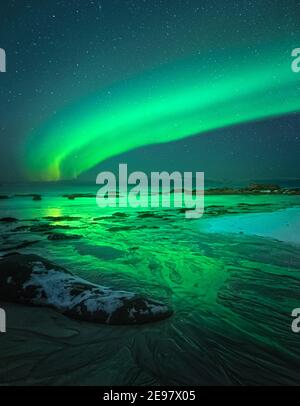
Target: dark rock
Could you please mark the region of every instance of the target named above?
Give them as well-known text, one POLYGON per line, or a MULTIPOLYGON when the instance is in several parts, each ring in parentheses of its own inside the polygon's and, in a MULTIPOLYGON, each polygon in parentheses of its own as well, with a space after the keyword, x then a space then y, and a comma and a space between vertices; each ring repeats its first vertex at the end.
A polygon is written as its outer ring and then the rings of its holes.
POLYGON ((36 194, 16 194, 15 197, 22 197, 20 198, 26 197, 30 197, 34 200, 41 200, 41 196, 42 195, 36 194), (40 199, 38 199, 39 197, 40 199))
POLYGON ((261 192, 262 191, 267 191, 267 190, 271 191, 280 190, 281 188, 279 185, 275 184, 260 184, 252 183, 254 184, 250 184, 247 188, 246 186, 245 190, 261 192))
POLYGON ((176 210, 179 212, 177 213, 184 214, 188 211, 192 209, 186 208, 180 208, 176 210))
POLYGON ((9 223, 15 222, 19 221, 15 218, 11 217, 3 217, 5 218, 0 218, 0 222, 4 222, 9 223))
POLYGON ((133 253, 134 252, 138 251, 140 248, 141 247, 135 246, 129 248, 129 252, 133 253))
POLYGON ((10 197, 6 195, 0 195, 0 200, 3 199, 7 199, 10 197))
POLYGON ((64 240, 72 240, 79 239, 82 237, 79 235, 66 234, 60 233, 52 233, 48 235, 48 240, 55 240, 59 241, 64 240))
POLYGON ((8 243, 2 244, 0 251, 8 251, 25 248, 32 245, 38 243, 36 242, 40 242, 38 240, 34 240, 32 241, 23 241, 20 243, 16 245, 9 245, 8 243))
MULTIPOLYGON (((96 198, 96 194, 90 193, 77 193, 73 194, 65 194, 61 196, 70 200, 73 200, 77 198, 96 198)), ((109 192, 107 195, 107 197, 119 197, 119 192, 109 192)))
MULTIPOLYGON (((34 225, 29 227, 29 230, 32 232, 45 232, 49 231, 50 232, 53 228, 52 226, 47 223, 39 223, 41 224, 34 225)), ((25 226, 23 227, 27 227, 28 226, 25 226)))
POLYGON ((226 187, 209 189, 205 191, 206 196, 207 195, 233 195, 246 194, 244 195, 255 194, 279 193, 281 194, 283 193, 283 189, 278 185, 274 184, 255 184, 255 183, 243 188, 238 188, 226 187))
POLYGON ((31 225, 25 225, 19 226, 15 228, 12 230, 13 232, 26 231, 30 231, 33 233, 38 233, 49 234, 57 230, 72 230, 80 228, 81 227, 72 227, 68 225, 57 224, 41 223, 37 223, 39 224, 31 225))
POLYGON ((300 195, 300 188, 294 188, 292 189, 285 189, 283 193, 285 194, 292 195, 300 195))
POLYGON ((146 212, 142 212, 138 213, 138 217, 141 218, 155 218, 159 219, 163 218, 163 215, 160 214, 152 211, 148 211, 146 212))
POLYGON ((104 220, 104 221, 112 218, 110 217, 112 216, 100 216, 102 217, 97 217, 93 218, 93 221, 100 221, 104 220))
MULTIPOLYGON (((54 225, 46 223, 40 223, 42 224, 35 225, 30 227, 29 229, 31 232, 44 233, 50 233, 54 230, 59 229, 68 230, 66 229, 71 229, 71 227, 67 225, 54 225)), ((72 228, 74 228, 73 226, 72 228)))
POLYGON ((15 228, 12 230, 10 231, 17 232, 29 231, 30 227, 31 226, 21 225, 23 226, 19 226, 15 228))
POLYGON ((161 320, 169 317, 172 313, 169 307, 161 303, 130 292, 118 291, 102 286, 94 284, 75 276, 65 269, 48 261, 41 257, 34 255, 26 255, 14 254, 1 259, 0 264, 0 299, 30 305, 42 306, 54 308, 67 316, 82 320, 101 323, 122 325, 131 324, 139 324, 161 320))
POLYGON ((1 255, 1 258, 3 258, 15 255, 20 255, 20 253, 18 252, 12 251, 14 252, 6 253, 1 255))
POLYGON ((89 193, 78 193, 76 194, 66 194, 62 196, 65 198, 69 198, 67 199, 74 200, 76 198, 95 198, 95 194, 89 193))
POLYGON ((78 221, 82 218, 81 217, 65 216, 56 216, 58 217, 52 216, 48 216, 43 218, 45 219, 56 222, 67 221, 78 221))
POLYGON ((32 200, 35 201, 41 201, 42 199, 41 195, 34 195, 32 200))
POLYGON ((116 212, 112 214, 112 217, 125 218, 126 218, 130 216, 126 213, 122 212, 116 212))
POLYGON ((101 220, 118 221, 120 219, 124 219, 129 217, 130 216, 126 213, 120 212, 116 212, 109 216, 102 216, 93 218, 93 221, 103 221, 101 220))
POLYGON ((139 228, 135 226, 114 226, 109 228, 109 231, 113 232, 126 231, 136 230, 139 228))

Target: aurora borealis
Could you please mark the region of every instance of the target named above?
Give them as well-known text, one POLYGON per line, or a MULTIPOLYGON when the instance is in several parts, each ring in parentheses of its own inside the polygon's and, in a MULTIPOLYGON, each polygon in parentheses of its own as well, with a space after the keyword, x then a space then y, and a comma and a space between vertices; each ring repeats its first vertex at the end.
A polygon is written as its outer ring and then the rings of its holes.
POLYGON ((102 388, 124 386, 123 394, 128 394, 128 387, 154 388, 154 394, 178 392, 160 390, 171 386, 190 394, 204 386, 266 386, 299 385, 300 355, 298 324, 300 269, 300 71, 300 0, 2 0, 0 4, 0 50, 5 50, 5 72, 0 72, 0 308, 7 314, 5 332, 0 333, 0 386, 49 386, 96 387, 98 401, 102 388))
POLYGON ((30 178, 37 180, 56 180, 73 178, 94 166, 99 162, 128 150, 145 145, 171 141, 226 126, 283 114, 300 111, 300 101, 298 91, 298 77, 290 70, 288 52, 278 52, 278 45, 274 51, 261 50, 258 57, 250 52, 237 52, 234 59, 228 62, 225 53, 217 55, 218 62, 216 67, 204 65, 205 57, 193 58, 186 63, 182 62, 144 75, 100 92, 57 115, 34 133, 29 139, 26 164, 30 178))
MULTIPOLYGON (((103 0, 91 1, 83 8, 80 0, 73 0, 67 5, 58 0, 46 3, 41 11, 30 2, 23 8, 14 1, 1 7, 3 16, 14 15, 15 31, 6 22, 1 29, 2 45, 7 51, 7 72, 1 76, 0 101, 4 111, 0 133, 0 149, 3 179, 46 181, 75 179, 108 159, 137 150, 157 144, 163 149, 174 141, 185 139, 184 150, 179 145, 173 158, 183 170, 189 162, 189 151, 195 147, 189 140, 197 135, 201 159, 205 158, 204 134, 214 139, 217 131, 239 128, 260 146, 253 152, 259 158, 255 164, 257 176, 292 176, 288 160, 275 164, 268 158, 269 175, 265 171, 263 148, 269 149, 268 156, 277 156, 285 143, 287 154, 294 152, 298 143, 296 132, 283 135, 275 119, 267 133, 274 138, 271 144, 255 123, 294 115, 300 110, 299 89, 299 75, 293 72, 291 51, 300 45, 300 31, 297 11, 300 4, 295 0, 275 3, 270 1, 223 2, 203 0, 170 1, 154 0, 137 1, 103 0), (26 33, 26 25, 31 26, 30 33, 26 33), (77 35, 79 27, 82 35, 77 35)), ((225 156, 230 151, 244 163, 242 141, 234 137, 226 142, 224 131, 223 152, 219 150, 219 156, 225 156)), ((148 159, 163 162, 164 154, 157 150, 156 156, 148 159)), ((202 172, 206 170, 207 160, 203 160, 202 172)), ((233 161, 230 174, 237 172, 233 161)), ((224 175, 221 170, 212 176, 217 177, 224 175)), ((248 167, 252 159, 249 148, 248 167)), ((231 165, 229 157, 226 162, 228 169, 231 165)))

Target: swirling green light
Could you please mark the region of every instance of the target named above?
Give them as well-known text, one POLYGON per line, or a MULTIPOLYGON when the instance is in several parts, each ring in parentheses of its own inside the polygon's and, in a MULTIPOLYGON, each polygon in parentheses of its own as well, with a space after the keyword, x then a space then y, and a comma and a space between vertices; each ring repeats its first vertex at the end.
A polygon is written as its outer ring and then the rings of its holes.
POLYGON ((300 111, 299 83, 300 79, 291 69, 290 48, 277 46, 267 50, 257 49, 216 52, 213 57, 201 56, 185 61, 179 61, 170 66, 161 68, 101 91, 61 112, 32 133, 27 139, 25 151, 25 169, 29 178, 35 180, 57 180, 74 178, 106 159, 135 148, 150 144, 168 142, 212 130, 249 121, 300 111))

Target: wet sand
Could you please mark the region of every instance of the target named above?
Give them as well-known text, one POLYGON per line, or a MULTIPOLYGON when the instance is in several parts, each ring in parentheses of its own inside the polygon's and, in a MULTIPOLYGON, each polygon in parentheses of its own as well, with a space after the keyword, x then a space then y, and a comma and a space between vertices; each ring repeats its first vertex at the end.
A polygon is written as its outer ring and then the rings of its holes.
MULTIPOLYGON (((269 238, 243 234, 209 233, 201 229, 201 221, 187 221, 180 211, 147 212, 130 211, 125 215, 115 215, 116 209, 103 215, 96 211, 92 213, 94 203, 84 200, 63 206, 60 198, 44 198, 41 202, 26 201, 27 210, 11 206, 14 202, 2 201, 2 213, 18 218, 17 222, 1 224, 2 235, 1 254, 12 252, 13 246, 29 240, 38 241, 18 250, 23 253, 36 253, 66 267, 72 272, 93 282, 107 284, 113 287, 134 290, 171 304, 175 312, 169 320, 140 326, 109 326, 76 321, 68 318, 53 310, 0 302, 7 313, 7 334, 0 334, 0 385, 7 385, 190 385, 280 385, 285 384, 298 385, 300 378, 300 336, 291 332, 291 310, 300 306, 300 255, 298 247, 269 238), (80 240, 52 241, 47 237, 53 232, 81 234, 80 240), (81 219, 48 219, 52 216, 77 216, 81 219)), ((272 199, 267 197, 228 197, 218 196, 206 201, 206 219, 271 211, 300 206, 299 197, 277 196, 272 199)))

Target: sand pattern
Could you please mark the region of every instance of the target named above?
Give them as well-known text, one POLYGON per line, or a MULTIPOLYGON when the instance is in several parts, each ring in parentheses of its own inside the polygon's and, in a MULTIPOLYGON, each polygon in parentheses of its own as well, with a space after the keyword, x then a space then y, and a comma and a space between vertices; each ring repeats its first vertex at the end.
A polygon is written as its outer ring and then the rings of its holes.
MULTIPOLYGON (((7 333, 0 336, 0 381, 1 385, 22 384, 74 385, 211 384, 253 384, 299 384, 300 356, 299 336, 291 331, 291 311, 300 305, 300 255, 298 246, 267 237, 235 233, 218 233, 206 232, 200 221, 187 221, 181 210, 129 211, 120 215, 121 209, 98 213, 89 197, 72 201, 64 199, 66 205, 62 206, 60 198, 45 198, 41 201, 30 201, 28 211, 6 210, 6 216, 15 217, 18 221, 1 223, 1 254, 6 255, 16 251, 14 247, 25 241, 37 241, 17 250, 23 254, 35 253, 71 271, 75 275, 96 284, 140 294, 171 305, 175 313, 167 320, 138 326, 110 326, 74 320, 52 309, 31 307, 0 300, 0 306, 7 310, 7 333), (81 235, 81 239, 51 240, 47 238, 52 232, 81 235), (60 212, 49 211, 49 207, 60 207, 60 212), (63 216, 80 217, 74 220, 63 216), (32 204, 39 205, 32 210, 32 204)), ((266 213, 300 206, 299 196, 209 196, 206 200, 206 220, 251 213, 266 213)), ((0 202, 8 208, 10 198, 0 202)))

